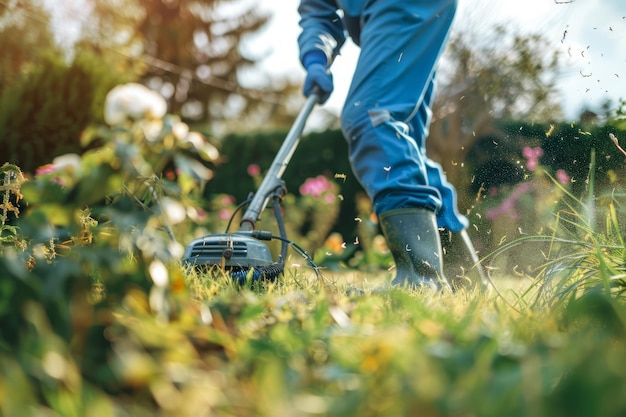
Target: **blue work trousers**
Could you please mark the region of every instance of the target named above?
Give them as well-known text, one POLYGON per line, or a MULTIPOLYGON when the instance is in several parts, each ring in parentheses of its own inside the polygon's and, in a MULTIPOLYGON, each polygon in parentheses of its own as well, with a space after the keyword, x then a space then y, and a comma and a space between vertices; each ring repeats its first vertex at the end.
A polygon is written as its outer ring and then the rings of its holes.
POLYGON ((367 3, 360 16, 360 55, 342 114, 342 130, 349 146, 349 159, 354 173, 372 200, 375 213, 379 215, 391 209, 421 207, 436 211, 439 226, 457 232, 468 226, 468 220, 458 212, 455 189, 446 179, 439 164, 428 158, 425 151, 425 141, 429 131, 436 65, 443 50, 456 9, 456 0, 374 0, 367 3))

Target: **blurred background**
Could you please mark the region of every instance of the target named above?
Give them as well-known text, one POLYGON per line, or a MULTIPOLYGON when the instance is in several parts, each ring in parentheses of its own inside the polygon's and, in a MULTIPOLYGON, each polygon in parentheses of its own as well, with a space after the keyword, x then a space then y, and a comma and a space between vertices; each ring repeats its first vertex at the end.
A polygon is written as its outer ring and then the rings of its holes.
MULTIPOLYGON (((298 61, 298 0, 0 0, 0 156, 31 174, 54 157, 69 152, 81 153, 80 135, 88 126, 103 123, 104 97, 116 85, 137 81, 160 93, 167 101, 168 113, 175 114, 219 149, 220 157, 211 168, 215 174, 204 190, 207 210, 218 210, 215 200, 227 195, 240 202, 252 191, 269 164, 304 101, 300 89, 305 74, 298 61)), ((592 155, 594 160, 597 199, 623 188, 624 158, 609 137, 626 140, 625 104, 626 90, 626 3, 602 0, 531 0, 505 3, 494 0, 461 0, 451 39, 440 66, 438 87, 428 147, 431 157, 441 163, 458 192, 460 209, 470 217, 478 249, 485 254, 504 241, 524 234, 544 232, 553 221, 563 192, 577 197, 586 195, 592 155)), ((328 235, 339 234, 346 243, 367 235, 365 221, 371 212, 347 164, 345 144, 338 129, 338 119, 359 50, 349 40, 333 67, 335 91, 328 103, 315 111, 307 128, 307 134, 284 177, 290 192, 301 198, 301 185, 321 175, 332 181, 340 202, 327 216, 300 222, 301 233, 321 228, 328 235)), ((514 268, 528 260, 513 259, 507 267, 514 268)))

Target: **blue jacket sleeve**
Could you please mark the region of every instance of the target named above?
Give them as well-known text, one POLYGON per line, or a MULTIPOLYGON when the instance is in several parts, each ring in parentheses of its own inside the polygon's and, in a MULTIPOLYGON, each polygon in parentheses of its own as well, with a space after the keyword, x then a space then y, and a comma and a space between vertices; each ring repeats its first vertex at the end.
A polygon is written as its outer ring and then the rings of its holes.
POLYGON ((298 10, 301 18, 300 23, 302 31, 298 38, 298 42, 300 51, 300 60, 303 65, 305 64, 305 57, 308 53, 315 52, 317 56, 320 50, 325 55, 327 64, 330 64, 339 51, 345 40, 344 27, 341 19, 337 13, 338 9, 337 3, 333 0, 301 0, 298 10))

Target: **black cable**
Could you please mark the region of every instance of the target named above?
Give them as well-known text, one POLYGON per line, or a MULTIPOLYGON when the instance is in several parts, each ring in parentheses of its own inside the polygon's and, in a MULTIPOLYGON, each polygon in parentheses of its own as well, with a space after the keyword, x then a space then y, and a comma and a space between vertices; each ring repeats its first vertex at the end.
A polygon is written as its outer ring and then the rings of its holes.
MULTIPOLYGON (((279 231, 281 237, 287 239, 286 235, 286 231, 284 223, 282 216, 280 212, 280 199, 277 195, 274 199, 274 213, 279 231)), ((281 241, 281 251, 278 262, 284 264, 287 256, 288 248, 288 243, 284 241, 281 241)))
POLYGON ((314 262, 313 258, 306 252, 306 250, 301 247, 294 242, 288 239, 280 237, 281 236, 272 235, 272 239, 275 239, 287 242, 290 245, 306 260, 310 267, 312 267, 316 272, 320 269, 319 268, 314 262))
POLYGON ((227 224, 225 232, 226 234, 229 233, 230 228, 233 221, 237 213, 242 210, 243 207, 250 203, 251 199, 249 196, 248 198, 241 203, 236 207, 227 224))

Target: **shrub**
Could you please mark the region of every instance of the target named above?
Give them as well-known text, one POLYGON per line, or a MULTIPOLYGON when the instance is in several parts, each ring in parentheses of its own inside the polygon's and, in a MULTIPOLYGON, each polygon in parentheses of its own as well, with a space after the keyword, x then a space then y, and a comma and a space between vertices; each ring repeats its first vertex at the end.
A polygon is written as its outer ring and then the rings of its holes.
POLYGON ((0 97, 0 152, 7 161, 17 165, 26 173, 33 174, 36 168, 49 162, 53 157, 68 153, 81 153, 80 135, 90 123, 102 123, 102 118, 104 97, 109 89, 125 78, 109 70, 104 62, 94 54, 83 52, 76 56, 73 62, 69 65, 57 57, 48 57, 45 63, 28 72, 15 84, 5 89, 0 97))

